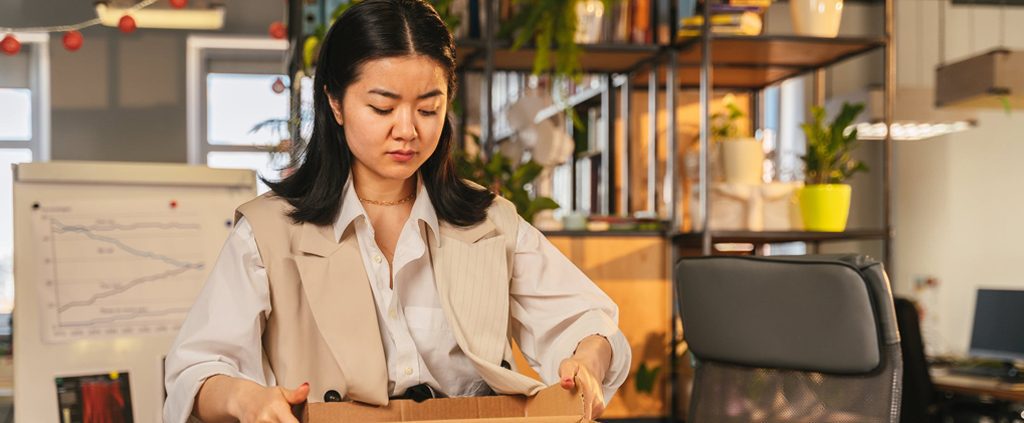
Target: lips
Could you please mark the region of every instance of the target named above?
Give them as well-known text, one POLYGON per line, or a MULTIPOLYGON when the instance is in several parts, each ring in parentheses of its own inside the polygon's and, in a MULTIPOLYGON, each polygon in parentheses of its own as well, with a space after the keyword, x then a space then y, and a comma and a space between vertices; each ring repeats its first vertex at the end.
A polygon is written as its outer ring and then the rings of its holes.
POLYGON ((406 162, 410 160, 415 156, 416 152, 412 150, 395 150, 387 153, 388 156, 394 160, 400 162, 406 162))

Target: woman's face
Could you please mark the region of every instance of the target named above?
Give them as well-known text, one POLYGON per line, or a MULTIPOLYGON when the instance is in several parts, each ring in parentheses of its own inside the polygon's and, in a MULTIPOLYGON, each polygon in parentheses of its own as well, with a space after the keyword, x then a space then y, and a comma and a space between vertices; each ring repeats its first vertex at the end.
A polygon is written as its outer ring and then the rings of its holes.
POLYGON ((353 173, 389 179, 404 180, 412 176, 435 150, 443 127, 447 104, 447 76, 442 67, 426 56, 411 55, 373 60, 362 65, 359 78, 347 87, 343 100, 330 99, 331 107, 335 118, 343 128, 348 145, 355 158, 353 173))

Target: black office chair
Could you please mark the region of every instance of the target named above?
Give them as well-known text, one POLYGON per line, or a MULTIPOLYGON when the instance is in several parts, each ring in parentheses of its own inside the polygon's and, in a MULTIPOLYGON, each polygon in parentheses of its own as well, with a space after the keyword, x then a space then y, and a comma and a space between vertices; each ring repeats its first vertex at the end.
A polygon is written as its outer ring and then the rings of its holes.
POLYGON ((689 423, 768 422, 899 422, 902 371, 899 340, 889 283, 880 263, 863 256, 789 256, 785 257, 707 257, 682 259, 676 266, 676 284, 685 337, 695 362, 694 386, 690 401, 689 423))
POLYGON ((917 307, 912 301, 902 298, 894 298, 894 305, 898 327, 901 339, 900 343, 903 362, 903 384, 901 406, 901 423, 922 423, 936 421, 934 406, 936 397, 929 372, 921 333, 917 307))

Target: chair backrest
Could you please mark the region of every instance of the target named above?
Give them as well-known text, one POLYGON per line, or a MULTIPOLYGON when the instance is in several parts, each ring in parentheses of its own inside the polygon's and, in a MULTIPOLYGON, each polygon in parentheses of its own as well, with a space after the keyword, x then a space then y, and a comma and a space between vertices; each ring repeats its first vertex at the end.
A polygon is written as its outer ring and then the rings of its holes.
POLYGON ((903 363, 903 379, 901 409, 901 422, 914 423, 931 421, 929 409, 933 401, 934 391, 928 369, 919 320, 917 306, 907 298, 894 298, 894 304, 901 342, 901 348, 903 363))
POLYGON ((676 265, 676 284, 685 337, 695 362, 695 374, 689 423, 767 422, 898 422, 902 373, 899 338, 888 279, 880 263, 863 256, 704 257, 683 259, 676 265))

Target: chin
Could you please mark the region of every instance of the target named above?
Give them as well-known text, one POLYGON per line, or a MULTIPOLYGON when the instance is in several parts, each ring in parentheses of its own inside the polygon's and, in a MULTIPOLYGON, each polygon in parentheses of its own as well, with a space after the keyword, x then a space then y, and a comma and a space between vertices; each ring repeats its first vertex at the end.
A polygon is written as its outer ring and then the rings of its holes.
POLYGON ((419 169, 421 164, 411 164, 403 165, 389 164, 377 170, 377 173, 381 176, 387 179, 404 180, 414 176, 419 169))

